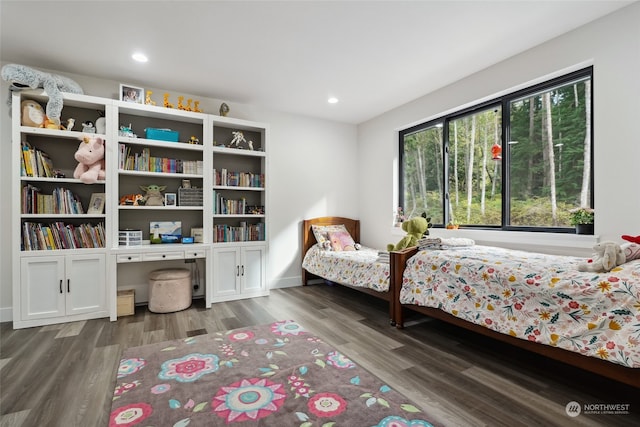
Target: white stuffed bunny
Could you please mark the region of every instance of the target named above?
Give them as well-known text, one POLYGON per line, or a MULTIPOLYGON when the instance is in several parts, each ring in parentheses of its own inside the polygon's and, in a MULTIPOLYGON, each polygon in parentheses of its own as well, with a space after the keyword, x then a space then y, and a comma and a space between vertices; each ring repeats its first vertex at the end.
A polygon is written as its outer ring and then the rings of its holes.
POLYGON ((601 272, 608 272, 617 266, 626 263, 626 257, 621 247, 613 241, 604 241, 593 246, 595 253, 592 259, 590 259, 578 265, 578 271, 601 272))

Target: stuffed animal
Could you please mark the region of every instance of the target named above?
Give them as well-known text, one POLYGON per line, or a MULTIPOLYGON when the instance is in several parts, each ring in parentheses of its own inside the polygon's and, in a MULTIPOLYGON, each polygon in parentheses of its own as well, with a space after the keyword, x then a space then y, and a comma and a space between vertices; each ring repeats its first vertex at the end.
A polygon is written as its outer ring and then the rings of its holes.
POLYGON ((36 127, 38 128, 44 126, 45 118, 45 113, 43 108, 40 104, 35 101, 26 99, 21 102, 21 124, 24 126, 36 127))
POLYGON ((75 169, 73 174, 74 178, 79 179, 86 184, 96 183, 96 181, 105 179, 105 170, 104 155, 105 151, 103 138, 97 137, 93 137, 84 136, 74 156, 79 163, 75 169))
POLYGON ((628 242, 621 245, 621 247, 624 253, 626 258, 626 262, 637 259, 640 259, 640 236, 621 235, 622 239, 628 242))
POLYGON ((146 192, 144 197, 145 201, 144 204, 147 206, 164 206, 164 200, 163 196, 160 192, 165 190, 167 186, 160 186, 152 184, 147 186, 140 186, 141 189, 146 192))
POLYGON ((626 257, 621 247, 613 241, 607 241, 596 244, 593 248, 595 252, 594 257, 578 265, 578 270, 585 272, 608 272, 617 266, 626 263, 626 257))
POLYGON ((419 240, 428 230, 430 224, 428 219, 423 216, 412 218, 403 222, 401 226, 403 230, 408 234, 400 240, 397 244, 387 244, 387 251, 396 251, 415 246, 417 246, 419 240))
POLYGON ((48 73, 34 69, 24 65, 14 64, 7 64, 2 67, 1 74, 3 80, 9 82, 10 86, 9 98, 7 104, 11 113, 11 91, 20 90, 28 88, 34 89, 39 88, 43 88, 49 97, 49 100, 46 107, 46 116, 57 125, 60 125, 60 118, 63 105, 63 99, 62 92, 66 92, 79 94, 83 94, 81 87, 73 80, 64 76, 48 73))

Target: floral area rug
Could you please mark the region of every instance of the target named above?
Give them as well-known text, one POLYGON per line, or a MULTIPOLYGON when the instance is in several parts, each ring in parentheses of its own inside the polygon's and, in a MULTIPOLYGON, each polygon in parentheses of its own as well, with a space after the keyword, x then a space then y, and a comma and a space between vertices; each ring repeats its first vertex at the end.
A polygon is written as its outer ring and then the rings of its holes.
POLYGON ((363 427, 374 426, 387 427, 419 427, 432 426, 427 416, 402 395, 309 332, 293 321, 281 321, 271 324, 220 332, 150 345, 126 349, 120 362, 110 416, 110 426, 237 426, 363 427))

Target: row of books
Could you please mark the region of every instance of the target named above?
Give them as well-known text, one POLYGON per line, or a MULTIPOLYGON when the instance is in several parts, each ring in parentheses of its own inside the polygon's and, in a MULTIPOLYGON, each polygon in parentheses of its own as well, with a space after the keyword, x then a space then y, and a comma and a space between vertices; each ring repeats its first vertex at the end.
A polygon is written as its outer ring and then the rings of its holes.
POLYGON ((120 170, 124 170, 150 172, 173 173, 184 174, 203 174, 203 160, 187 160, 150 156, 150 148, 143 148, 141 152, 132 153, 131 148, 123 144, 119 144, 119 149, 118 164, 120 170))
POLYGON ((21 212, 24 214, 85 214, 81 201, 77 196, 68 189, 64 188, 55 188, 51 194, 42 194, 40 189, 29 184, 22 187, 21 212))
POLYGON ((214 229, 213 242, 231 242, 254 241, 265 241, 265 226, 263 223, 251 224, 247 224, 243 222, 240 226, 218 225, 214 225, 214 229))
POLYGON ((96 225, 88 224, 75 225, 58 222, 47 224, 28 222, 24 222, 22 232, 22 251, 39 250, 73 249, 84 248, 101 248, 105 247, 105 231, 104 224, 100 223, 96 225))
POLYGON ((213 170, 214 176, 214 185, 225 186, 234 186, 247 187, 264 188, 265 184, 264 179, 265 179, 264 174, 258 174, 247 172, 231 172, 224 168, 220 170, 215 169, 213 170))
POLYGON ((36 177, 55 177, 53 163, 48 154, 38 149, 33 148, 28 142, 22 142, 21 149, 22 147, 21 166, 21 176, 36 177))

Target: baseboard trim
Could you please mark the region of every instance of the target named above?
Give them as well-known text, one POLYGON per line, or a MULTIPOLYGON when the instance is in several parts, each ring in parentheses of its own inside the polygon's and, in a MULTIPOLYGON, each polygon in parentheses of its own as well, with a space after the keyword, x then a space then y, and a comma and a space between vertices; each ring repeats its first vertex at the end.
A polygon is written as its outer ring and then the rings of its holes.
POLYGON ((302 286, 302 280, 301 276, 296 276, 294 277, 281 278, 272 280, 268 287, 271 289, 277 289, 293 287, 302 286))
POLYGON ((8 322, 13 321, 12 307, 0 307, 0 322, 8 322))

